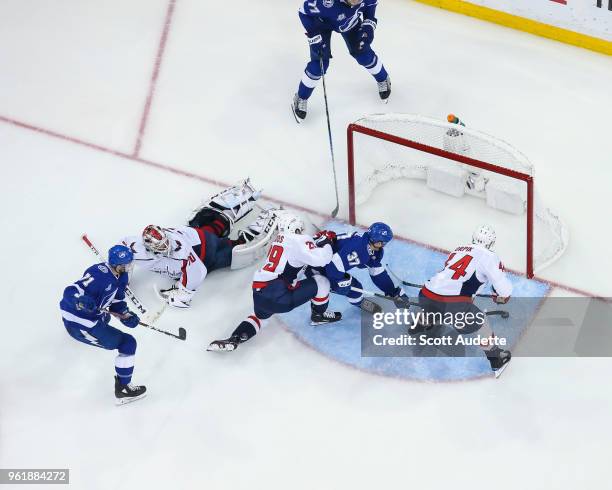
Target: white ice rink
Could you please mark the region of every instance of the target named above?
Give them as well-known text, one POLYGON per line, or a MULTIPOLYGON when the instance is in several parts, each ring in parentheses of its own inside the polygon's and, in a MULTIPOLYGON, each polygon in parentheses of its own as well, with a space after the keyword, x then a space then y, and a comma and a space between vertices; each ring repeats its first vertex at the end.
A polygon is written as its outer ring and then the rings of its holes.
MULTIPOLYGON (((321 87, 311 97, 307 122, 296 126, 288 107, 306 61, 307 47, 297 15, 298 1, 220 2, 188 0, 104 0, 3 0, 0 4, 0 196, 3 314, 0 359, 0 468, 70 468, 72 489, 302 489, 445 488, 546 489, 605 488, 608 480, 612 365, 608 359, 515 359, 502 378, 452 383, 418 383, 373 376, 339 364, 302 345, 275 319, 249 344, 229 356, 204 352, 209 340, 226 337, 251 308, 251 269, 215 272, 206 280, 189 311, 169 311, 159 320, 162 327, 185 326, 190 334, 185 344, 144 329, 135 330, 138 348, 134 381, 148 385, 147 399, 116 409, 113 398, 113 353, 95 350, 69 339, 57 308, 63 289, 94 261, 78 238, 85 231, 104 248, 151 223, 179 225, 202 198, 248 175, 264 189, 267 197, 311 209, 315 221, 335 207, 321 87)), ((569 295, 572 289, 612 297, 609 211, 612 204, 612 138, 610 134, 612 67, 611 58, 404 0, 380 0, 375 47, 393 78, 393 95, 387 107, 380 104, 372 78, 351 59, 338 35, 331 40, 334 56, 327 80, 342 198, 341 216, 346 217, 346 125, 366 113, 409 112, 440 118, 453 111, 473 127, 503 138, 525 153, 537 167, 536 184, 543 200, 563 217, 572 236, 564 256, 540 275, 561 285, 552 295, 569 295)), ((396 182, 378 190, 361 212, 359 221, 386 220, 400 235, 443 248, 455 247, 467 237, 480 216, 443 228, 422 217, 429 207, 426 192, 415 185, 396 182)), ((133 284, 145 303, 154 304, 151 275, 135 274, 133 284)), ((499 252, 514 261, 515 236, 498 228, 499 252)))

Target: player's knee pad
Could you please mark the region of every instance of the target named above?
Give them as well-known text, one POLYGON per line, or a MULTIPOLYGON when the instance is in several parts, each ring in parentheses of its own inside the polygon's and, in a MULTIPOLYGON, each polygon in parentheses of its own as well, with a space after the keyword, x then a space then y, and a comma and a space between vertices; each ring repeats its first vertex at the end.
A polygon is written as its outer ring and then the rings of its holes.
MULTIPOLYGON (((320 62, 318 59, 311 61, 307 64, 305 71, 306 76, 307 76, 314 81, 318 81, 322 75, 320 62)), ((326 74, 329 67, 329 59, 324 58, 323 63, 323 68, 326 74)))
POLYGON ((136 339, 131 335, 123 332, 123 337, 122 342, 118 345, 118 350, 120 354, 128 356, 130 355, 134 355, 136 351, 137 345, 136 339))
POLYGON ((377 57, 373 50, 369 46, 359 52, 352 54, 358 64, 366 68, 366 69, 370 69, 376 66, 377 61, 377 57))

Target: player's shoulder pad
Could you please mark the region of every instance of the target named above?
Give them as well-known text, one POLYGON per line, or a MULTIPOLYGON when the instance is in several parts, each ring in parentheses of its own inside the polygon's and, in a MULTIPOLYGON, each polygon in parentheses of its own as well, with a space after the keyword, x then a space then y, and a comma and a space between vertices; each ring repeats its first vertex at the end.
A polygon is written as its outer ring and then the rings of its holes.
POLYGON ((107 264, 103 263, 99 263, 91 266, 86 270, 86 272, 95 277, 95 276, 99 277, 104 276, 109 274, 112 275, 112 273, 109 268, 107 264))

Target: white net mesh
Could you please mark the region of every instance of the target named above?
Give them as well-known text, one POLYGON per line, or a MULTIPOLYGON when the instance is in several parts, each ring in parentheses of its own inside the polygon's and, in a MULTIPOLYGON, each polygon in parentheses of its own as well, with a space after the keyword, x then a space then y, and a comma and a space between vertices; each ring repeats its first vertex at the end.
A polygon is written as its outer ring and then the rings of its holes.
MULTIPOLYGON (((355 201, 357 205, 366 202, 376 187, 388 181, 400 179, 423 179, 429 188, 456 197, 470 195, 484 199, 487 205, 499 211, 517 215, 524 214, 527 208, 527 186, 524 181, 464 164, 423 151, 414 149, 367 135, 359 135, 355 142, 354 160, 355 182, 355 201)), ((452 123, 410 114, 383 114, 361 117, 355 124, 413 141, 425 145, 522 173, 534 177, 534 167, 524 155, 507 143, 484 133, 452 123)), ((533 262, 535 271, 542 269, 560 257, 567 245, 568 233, 558 215, 542 204, 536 193, 533 204, 534 215, 533 262)))

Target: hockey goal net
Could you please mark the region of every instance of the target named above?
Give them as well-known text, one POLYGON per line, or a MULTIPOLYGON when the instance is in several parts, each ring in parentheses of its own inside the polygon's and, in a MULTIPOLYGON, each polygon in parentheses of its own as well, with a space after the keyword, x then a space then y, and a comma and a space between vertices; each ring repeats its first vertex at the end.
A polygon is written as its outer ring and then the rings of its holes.
MULTIPOLYGON (((504 141, 462 125, 461 121, 448 122, 410 114, 383 114, 363 117, 347 128, 348 160, 349 221, 355 225, 357 207, 369 199, 376 188, 382 184, 399 179, 419 179, 425 182, 427 189, 457 198, 473 199, 480 198, 479 206, 487 206, 498 214, 521 216, 524 232, 512 234, 514 248, 521 247, 526 255, 523 262, 526 275, 530 277, 559 258, 567 246, 568 238, 567 230, 558 215, 542 204, 535 191, 534 167, 524 155, 504 141), (515 243, 519 235, 523 245, 515 243)), ((411 205, 419 196, 405 195, 406 220, 420 218, 410 214, 411 205)), ((433 227, 444 227, 445 216, 439 214, 427 217, 433 227)), ((445 208, 458 207, 452 200, 445 208)))

